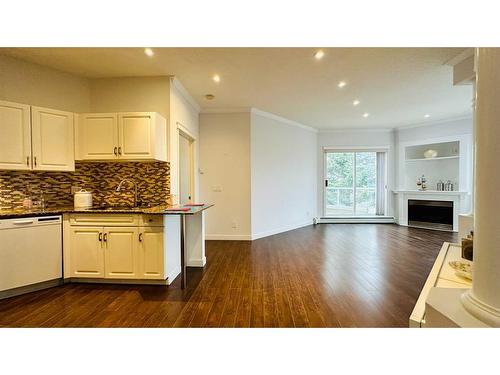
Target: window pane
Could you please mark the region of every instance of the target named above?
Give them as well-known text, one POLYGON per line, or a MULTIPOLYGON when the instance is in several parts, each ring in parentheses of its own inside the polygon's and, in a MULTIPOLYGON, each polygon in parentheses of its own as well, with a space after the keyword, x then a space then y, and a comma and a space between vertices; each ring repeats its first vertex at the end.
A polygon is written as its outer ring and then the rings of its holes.
POLYGON ((376 185, 377 179, 376 156, 376 152, 360 152, 356 154, 356 214, 361 215, 376 215, 376 185))
POLYGON ((354 211, 353 169, 354 163, 354 153, 350 152, 342 153, 326 153, 326 160, 328 187, 326 187, 326 216, 348 215, 352 215, 354 211))

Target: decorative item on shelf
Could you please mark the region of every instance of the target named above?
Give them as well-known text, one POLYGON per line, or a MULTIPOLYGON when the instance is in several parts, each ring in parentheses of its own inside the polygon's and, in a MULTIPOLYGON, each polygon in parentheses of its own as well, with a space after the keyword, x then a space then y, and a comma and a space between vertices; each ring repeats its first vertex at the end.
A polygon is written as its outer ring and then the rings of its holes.
POLYGON ((431 149, 424 151, 424 157, 427 158, 433 158, 437 157, 438 153, 436 150, 431 149))
POLYGON ((449 180, 445 183, 444 187, 444 191, 452 191, 454 190, 453 183, 449 180))
POLYGON ((437 191, 444 191, 444 185, 445 185, 443 181, 441 180, 439 180, 437 184, 437 191))
POLYGON ((417 189, 420 191, 425 191, 427 188, 427 181, 424 175, 421 176, 423 177, 418 178, 417 181, 417 189))
POLYGON ((462 238, 461 242, 462 254, 462 258, 472 261, 473 259, 473 231, 470 231, 470 233, 466 238, 462 238))
POLYGON ((455 271, 455 274, 458 276, 463 277, 467 279, 472 280, 472 266, 471 264, 459 261, 450 261, 449 264, 455 271))

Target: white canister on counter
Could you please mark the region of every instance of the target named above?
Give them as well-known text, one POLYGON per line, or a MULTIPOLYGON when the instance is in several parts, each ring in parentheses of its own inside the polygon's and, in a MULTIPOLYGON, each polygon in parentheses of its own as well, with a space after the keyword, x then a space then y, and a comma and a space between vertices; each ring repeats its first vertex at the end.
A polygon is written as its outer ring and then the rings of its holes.
POLYGON ((92 193, 85 190, 86 189, 82 189, 79 191, 74 193, 74 207, 77 208, 87 208, 92 207, 92 193))

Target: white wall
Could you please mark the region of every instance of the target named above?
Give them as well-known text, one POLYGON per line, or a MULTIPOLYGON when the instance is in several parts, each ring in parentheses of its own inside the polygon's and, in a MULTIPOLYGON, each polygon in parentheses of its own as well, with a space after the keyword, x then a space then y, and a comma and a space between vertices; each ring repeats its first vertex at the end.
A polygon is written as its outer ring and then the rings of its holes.
POLYGON ((90 111, 95 112, 158 112, 168 120, 170 116, 170 77, 163 76, 159 77, 126 77, 110 78, 90 79, 90 111))
POLYGON ((84 112, 89 110, 90 106, 90 98, 89 83, 87 79, 28 62, 5 56, 0 55, 0 100, 4 100, 38 106, 75 112, 84 112))
POLYGON ((458 182, 459 190, 469 192, 468 196, 462 198, 461 207, 461 213, 466 213, 470 211, 472 207, 473 185, 473 118, 462 119, 446 121, 405 128, 396 129, 395 134, 395 147, 398 156, 397 179, 397 188, 402 189, 412 188, 412 181, 418 175, 424 174, 429 177, 429 190, 436 190, 436 182, 440 179, 445 180, 450 179, 453 183, 458 182), (404 148, 409 145, 431 143, 455 141, 460 141, 460 158, 457 166, 456 160, 431 162, 423 168, 418 167, 423 163, 417 164, 405 163, 404 158, 404 148), (436 163, 440 163, 438 167, 436 163))
POLYGON ((380 130, 349 130, 327 131, 320 131, 318 134, 318 141, 317 154, 318 170, 317 179, 318 183, 317 194, 318 216, 323 216, 323 202, 324 196, 323 192, 324 180, 324 148, 345 148, 350 147, 358 149, 367 148, 381 148, 388 150, 387 159, 387 201, 386 214, 393 217, 394 211, 394 207, 391 190, 395 187, 396 165, 396 155, 394 147, 394 134, 392 130, 382 129, 380 130))
POLYGON ((317 160, 316 156, 317 144, 317 132, 290 124, 282 119, 264 114, 258 111, 251 114, 251 203, 252 238, 258 238, 312 224, 312 220, 316 215, 317 193, 317 160))
POLYGON ((206 211, 206 239, 220 239, 251 240, 251 204, 250 139, 250 113, 245 113, 236 113, 200 114, 200 195, 201 201, 216 204, 212 208, 206 211))

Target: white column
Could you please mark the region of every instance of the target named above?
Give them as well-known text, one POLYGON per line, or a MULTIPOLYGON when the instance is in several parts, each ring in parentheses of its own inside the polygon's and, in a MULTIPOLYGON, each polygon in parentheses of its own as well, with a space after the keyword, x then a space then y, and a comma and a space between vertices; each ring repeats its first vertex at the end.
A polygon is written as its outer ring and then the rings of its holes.
POLYGON ((475 165, 474 216, 474 259, 473 284, 472 289, 462 295, 462 302, 467 311, 490 326, 500 327, 500 176, 499 170, 500 162, 500 48, 478 48, 476 58, 475 139, 475 165))

